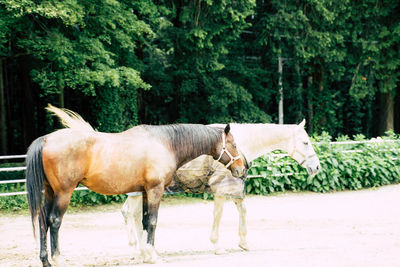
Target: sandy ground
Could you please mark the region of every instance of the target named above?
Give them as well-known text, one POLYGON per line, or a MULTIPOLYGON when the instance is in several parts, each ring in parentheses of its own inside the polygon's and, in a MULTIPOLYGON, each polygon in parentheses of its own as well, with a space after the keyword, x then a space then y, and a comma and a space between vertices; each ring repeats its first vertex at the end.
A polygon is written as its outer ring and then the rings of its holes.
MULTIPOLYGON (((220 238, 222 247, 229 252, 223 255, 214 255, 209 238, 212 220, 213 203, 201 201, 172 205, 163 203, 160 210, 158 227, 156 233, 156 248, 161 258, 156 266, 327 266, 400 266, 400 184, 369 190, 325 194, 305 193, 297 194, 293 193, 270 196, 253 196, 246 199, 248 226, 248 242, 251 250, 246 252, 238 249, 238 218, 236 208, 230 200, 226 202, 221 224, 220 238)), ((66 212, 60 232, 60 244, 65 266, 142 266, 150 264, 138 264, 132 257, 132 251, 128 244, 119 204, 104 209, 97 208, 83 212, 66 212)), ((29 216, 11 216, 2 214, 0 218, 0 266, 40 266, 38 255, 38 247, 33 237, 29 216)))

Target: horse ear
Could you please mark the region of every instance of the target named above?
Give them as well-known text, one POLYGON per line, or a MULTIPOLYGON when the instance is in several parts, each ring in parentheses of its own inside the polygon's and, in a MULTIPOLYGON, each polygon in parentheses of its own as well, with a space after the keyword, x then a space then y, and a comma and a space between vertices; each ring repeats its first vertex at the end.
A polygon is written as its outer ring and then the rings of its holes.
POLYGON ((224 131, 226 135, 230 132, 230 124, 228 123, 225 128, 224 131))
POLYGON ((301 123, 300 122, 299 126, 304 128, 306 121, 304 118, 301 123))

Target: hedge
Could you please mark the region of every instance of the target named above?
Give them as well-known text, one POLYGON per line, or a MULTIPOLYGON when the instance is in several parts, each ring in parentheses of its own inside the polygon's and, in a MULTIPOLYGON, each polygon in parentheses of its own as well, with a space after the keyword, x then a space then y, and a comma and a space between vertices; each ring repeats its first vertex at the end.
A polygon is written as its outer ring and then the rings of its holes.
MULTIPOLYGON (((275 155, 284 152, 278 151, 259 158, 253 162, 253 166, 249 171, 249 177, 253 177, 246 180, 246 193, 251 194, 269 194, 274 192, 301 191, 328 192, 346 190, 356 190, 364 188, 376 187, 400 182, 400 137, 390 132, 376 142, 367 141, 363 135, 354 136, 352 141, 361 141, 357 143, 332 143, 331 137, 326 133, 313 138, 314 148, 319 158, 321 165, 321 171, 313 177, 309 176, 304 168, 288 157, 281 157, 275 155)), ((126 199, 125 195, 106 196, 85 190, 74 192, 71 199, 71 206, 94 205, 115 202, 121 203, 126 199)), ((27 208, 26 195, 18 196, 0 197, 0 210, 18 210, 27 208)), ((25 183, 0 185, 0 192, 9 192, 25 190, 25 183)), ((24 177, 24 172, 0 172, 0 180, 11 179, 20 179, 24 177)), ((185 194, 191 196, 207 199, 213 198, 208 194, 185 194)), ((335 141, 350 141, 350 137, 342 136, 335 141)), ((15 166, 15 164, 4 164, 0 167, 15 166)))

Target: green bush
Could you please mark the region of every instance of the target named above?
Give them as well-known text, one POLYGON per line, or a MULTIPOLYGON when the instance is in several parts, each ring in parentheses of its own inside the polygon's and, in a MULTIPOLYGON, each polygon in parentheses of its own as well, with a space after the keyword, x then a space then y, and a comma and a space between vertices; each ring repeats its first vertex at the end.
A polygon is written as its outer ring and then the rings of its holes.
MULTIPOLYGON (((125 195, 102 195, 89 190, 84 190, 80 191, 74 191, 71 197, 70 206, 76 207, 105 204, 114 203, 123 203, 127 196, 125 195)), ((13 196, 6 196, 0 197, 0 210, 9 211, 16 211, 29 209, 28 208, 27 198, 26 195, 17 195, 13 196)), ((6 192, 14 192, 26 190, 22 187, 21 190, 11 190, 6 192)))
MULTIPOLYGON (((314 148, 320 160, 322 170, 315 177, 310 177, 303 168, 298 165, 295 161, 288 157, 281 158, 277 157, 271 157, 271 155, 264 156, 256 160, 248 173, 252 176, 256 176, 259 178, 251 178, 246 180, 246 189, 247 193, 256 194, 266 194, 274 192, 293 191, 301 191, 306 190, 318 192, 327 192, 345 190, 357 190, 363 188, 367 188, 396 183, 400 182, 400 140, 398 136, 390 132, 379 142, 369 142, 346 144, 341 144, 331 143, 331 138, 326 132, 314 139, 314 148), (384 141, 386 140, 396 140, 394 141, 384 141)), ((366 141, 364 136, 358 135, 353 138, 356 141, 366 141)), ((350 139, 346 136, 342 136, 336 141, 349 141, 350 139)))
MULTIPOLYGON (((0 210, 4 210, 15 211, 27 209, 28 205, 27 204, 26 195, 17 195, 15 196, 6 196, 0 197, 0 210)), ((23 183, 18 183, 0 184, 0 193, 17 192, 26 191, 25 182, 21 182, 23 183)), ((8 172, 0 172, 0 181, 24 179, 25 177, 25 171, 10 171, 8 172)), ((0 168, 19 167, 24 166, 24 162, 9 162, 0 164, 0 168)))
POLYGON ((79 190, 81 191, 76 191, 72 194, 71 199, 70 205, 73 206, 77 206, 96 205, 101 204, 116 203, 120 203, 124 202, 127 197, 126 195, 105 195, 99 194, 89 190, 79 190))

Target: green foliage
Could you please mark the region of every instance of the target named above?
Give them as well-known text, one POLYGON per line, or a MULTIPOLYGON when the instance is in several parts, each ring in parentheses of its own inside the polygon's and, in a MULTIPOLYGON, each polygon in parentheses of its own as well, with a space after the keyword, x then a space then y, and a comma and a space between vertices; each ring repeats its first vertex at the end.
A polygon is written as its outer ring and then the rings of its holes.
POLYGON ((154 34, 150 26, 143 20, 139 18, 143 15, 148 15, 154 5, 149 1, 100 1, 96 0, 86 1, 69 0, 60 2, 54 1, 27 1, 0 0, 0 27, 0 36, 8 39, 7 46, 0 37, 0 53, 5 51, 12 60, 14 54, 20 54, 27 58, 32 64, 28 66, 33 81, 39 85, 41 97, 56 105, 74 106, 76 99, 84 105, 88 104, 95 110, 91 113, 98 123, 98 128, 109 131, 120 131, 138 123, 137 112, 136 89, 148 90, 151 86, 142 79, 141 72, 144 68, 140 55, 143 44, 152 40, 154 34), (111 118, 111 114, 119 114, 111 118), (108 106, 107 111, 102 108, 108 106), (11 25, 8 20, 14 21, 11 25), (6 47, 12 50, 6 51, 6 47))
MULTIPOLYGON (((15 196, 12 196, 0 197, 0 211, 6 211, 15 212, 28 209, 28 205, 26 196, 24 195, 19 195, 15 196)), ((1 190, 0 192, 1 194, 1 190)))
POLYGON ((276 153, 261 157, 254 162, 253 166, 249 171, 249 178, 246 182, 246 193, 265 194, 276 192, 283 192, 287 190, 294 191, 298 191, 305 190, 304 184, 308 176, 305 170, 298 166, 298 165, 295 161, 288 157, 284 158, 273 156, 276 153), (293 172, 297 175, 292 176, 293 172))
MULTIPOLYGON (((112 203, 123 203, 127 196, 125 195, 110 195, 112 196, 98 194, 94 192, 86 190, 80 191, 74 191, 71 197, 70 206, 75 207, 90 206, 107 204, 112 203)), ((28 210, 28 204, 26 195, 17 195, 15 196, 6 196, 0 197, 0 210, 9 211, 13 211, 28 210)), ((0 192, 1 194, 5 190, 6 192, 10 192, 24 190, 24 186, 19 187, 9 187, 6 191, 3 186, 0 192)))
MULTIPOLYGON (((10 196, 0 197, 0 210, 16 211, 23 210, 28 208, 26 197, 25 195, 17 195, 15 196, 10 196)), ((0 184, 0 193, 17 192, 26 191, 25 182, 21 182, 23 183, 18 183, 0 184)), ((24 179, 25 174, 24 171, 11 171, 7 172, 0 172, 0 181, 24 179)), ((0 168, 19 167, 25 165, 22 163, 0 163, 0 168)))
POLYGON ((74 191, 74 192, 71 197, 71 200, 70 205, 74 207, 84 206, 91 205, 98 205, 112 203, 122 203, 126 200, 127 196, 125 195, 102 195, 89 190, 80 190, 78 191, 74 191))
POLYGON ((246 20, 253 12, 256 2, 252 0, 232 1, 197 1, 177 2, 171 7, 169 2, 161 2, 158 9, 164 19, 156 32, 157 36, 153 46, 146 50, 150 65, 159 69, 150 68, 144 73, 147 81, 152 84, 152 90, 145 94, 146 104, 143 121, 152 123, 154 119, 161 123, 176 122, 206 123, 226 121, 270 121, 269 117, 256 105, 252 95, 244 86, 233 81, 225 70, 232 62, 226 60, 232 42, 238 40, 242 31, 250 25, 246 20))

